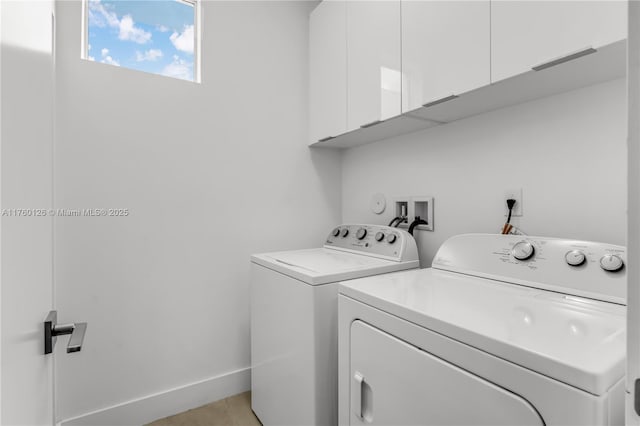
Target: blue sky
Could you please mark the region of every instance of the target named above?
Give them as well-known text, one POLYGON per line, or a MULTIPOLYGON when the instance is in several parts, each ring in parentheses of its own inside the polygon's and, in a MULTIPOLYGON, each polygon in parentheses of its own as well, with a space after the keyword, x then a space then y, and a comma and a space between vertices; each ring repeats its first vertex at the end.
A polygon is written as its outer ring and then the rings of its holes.
POLYGON ((174 0, 89 0, 89 30, 87 59, 116 66, 121 66, 187 80, 193 80, 194 51, 194 8, 189 4, 174 0))

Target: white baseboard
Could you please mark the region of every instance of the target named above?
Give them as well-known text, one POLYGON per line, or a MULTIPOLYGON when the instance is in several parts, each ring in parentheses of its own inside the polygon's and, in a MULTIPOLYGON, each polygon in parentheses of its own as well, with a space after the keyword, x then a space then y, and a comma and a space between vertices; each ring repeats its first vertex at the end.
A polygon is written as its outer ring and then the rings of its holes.
POLYGON ((88 413, 58 422, 58 426, 138 426, 212 402, 250 390, 250 368, 244 368, 226 374, 185 385, 88 413))

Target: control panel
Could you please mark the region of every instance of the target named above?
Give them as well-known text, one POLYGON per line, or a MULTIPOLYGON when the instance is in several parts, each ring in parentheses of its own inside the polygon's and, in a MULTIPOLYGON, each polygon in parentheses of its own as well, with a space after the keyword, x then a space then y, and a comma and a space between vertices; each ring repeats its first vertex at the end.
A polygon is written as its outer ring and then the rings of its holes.
POLYGON ((371 256, 400 261, 413 260, 417 259, 417 249, 415 241, 412 236, 405 231, 397 228, 379 225, 361 224, 345 224, 335 228, 331 231, 326 239, 324 247, 339 250, 347 251, 371 256))
MULTIPOLYGON (((609 272, 618 272, 622 270, 624 266, 624 261, 619 253, 610 253, 605 250, 599 258, 599 264, 602 269, 609 272)), ((534 256, 535 250, 534 244, 528 240, 523 240, 514 244, 510 254, 516 259, 522 261, 530 259, 534 256)), ((569 251, 565 252, 564 259, 569 266, 577 267, 585 264, 589 256, 581 248, 574 248, 571 244, 569 251)), ((612 251, 616 252, 624 251, 621 249, 612 251)), ((593 256, 593 251, 588 254, 593 256)))
POLYGON ((626 304, 626 249, 622 246, 593 242, 529 236, 485 234, 465 234, 450 238, 440 248, 434 259, 433 266, 435 268, 495 279, 506 282, 549 290, 569 295, 580 296, 622 304, 626 304))

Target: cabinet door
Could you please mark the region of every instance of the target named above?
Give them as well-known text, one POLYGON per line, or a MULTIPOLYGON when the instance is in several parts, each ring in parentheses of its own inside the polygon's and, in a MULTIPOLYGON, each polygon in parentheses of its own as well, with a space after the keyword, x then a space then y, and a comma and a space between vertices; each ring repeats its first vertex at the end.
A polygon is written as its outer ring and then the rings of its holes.
POLYGON ((401 58, 400 1, 362 1, 354 0, 347 3, 348 99, 348 130, 355 129, 363 125, 395 116, 401 114, 401 58))
POLYGON ((521 1, 499 0, 491 2, 492 48, 492 81, 497 81, 529 70, 533 67, 557 58, 591 47, 596 48, 626 38, 627 30, 627 2, 615 0, 597 1, 578 0, 574 1, 521 1))
POLYGON ((459 94, 490 83, 490 1, 413 1, 402 0, 402 71, 404 78, 402 102, 404 112, 420 107, 424 104, 454 94, 459 94))
POLYGON ((350 362, 351 390, 350 424, 355 425, 523 425, 545 425, 533 407, 521 397, 427 353, 361 321, 354 321, 351 327, 351 358, 350 362))
POLYGON ((347 123, 347 96, 346 5, 344 1, 325 0, 319 4, 310 16, 310 71, 310 143, 314 143, 321 139, 341 134, 346 131, 347 123))

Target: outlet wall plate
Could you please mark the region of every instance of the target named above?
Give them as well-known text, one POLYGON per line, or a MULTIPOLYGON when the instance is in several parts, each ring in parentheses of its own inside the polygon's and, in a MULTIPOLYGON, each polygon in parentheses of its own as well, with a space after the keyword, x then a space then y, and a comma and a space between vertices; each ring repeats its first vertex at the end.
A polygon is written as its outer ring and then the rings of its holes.
POLYGON ((506 204, 506 199, 515 199, 516 203, 513 208, 512 217, 519 217, 523 216, 523 188, 513 188, 505 190, 504 194, 503 203, 504 212, 505 217, 508 216, 508 208, 506 204))

